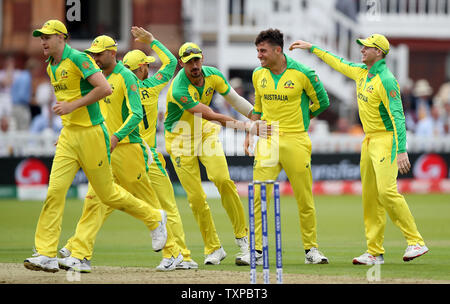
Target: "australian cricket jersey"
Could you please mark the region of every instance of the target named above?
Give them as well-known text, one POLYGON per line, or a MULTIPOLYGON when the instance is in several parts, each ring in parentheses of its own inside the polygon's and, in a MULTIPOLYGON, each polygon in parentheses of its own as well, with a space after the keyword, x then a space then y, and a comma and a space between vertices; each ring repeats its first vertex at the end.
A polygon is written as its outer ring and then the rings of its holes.
MULTIPOLYGON (((186 75, 184 69, 181 69, 173 81, 169 89, 167 96, 167 105, 164 124, 166 132, 170 132, 173 134, 182 134, 186 135, 186 125, 179 124, 181 121, 187 123, 190 129, 190 134, 193 135, 195 131, 199 132, 202 130, 195 130, 199 127, 194 126, 194 115, 187 110, 201 103, 209 106, 211 102, 215 90, 222 95, 227 95, 231 87, 220 71, 216 68, 207 66, 203 66, 202 71, 204 78, 204 84, 201 88, 192 84, 186 75)), ((201 129, 217 128, 217 125, 202 118, 201 123, 201 129)))
MULTIPOLYGON (((48 61, 47 72, 53 86, 57 101, 71 102, 81 98, 90 92, 94 87, 88 82, 87 78, 93 74, 101 71, 91 57, 85 53, 71 48, 68 44, 66 44, 63 53, 61 61, 55 65, 52 64, 53 58, 49 57, 48 61)), ((104 121, 100 110, 99 103, 96 102, 90 105, 81 107, 68 114, 61 116, 63 126, 73 125, 86 126, 98 125, 104 121)))
POLYGON ((146 141, 150 148, 156 148, 156 127, 158 116, 158 98, 161 91, 168 83, 173 76, 177 65, 177 59, 163 44, 156 40, 151 43, 152 50, 153 49, 161 60, 162 65, 158 71, 154 75, 149 78, 139 82, 141 100, 143 111, 143 119, 139 126, 142 138, 146 141))
POLYGON ((357 64, 349 62, 316 46, 313 46, 310 50, 322 60, 333 68, 356 82, 356 92, 360 118, 365 134, 383 131, 392 131, 394 135, 393 142, 393 150, 392 157, 395 158, 396 154, 406 152, 406 136, 405 119, 403 111, 399 85, 396 79, 387 67, 384 59, 378 61, 368 70, 366 64, 357 64))
POLYGON ((276 75, 271 72, 268 68, 259 67, 254 70, 252 78, 255 91, 255 101, 253 113, 257 114, 261 114, 261 119, 267 121, 268 124, 278 124, 280 132, 302 132, 308 130, 310 122, 310 115, 316 116, 323 112, 329 105, 329 101, 327 93, 318 77, 314 71, 285 55, 287 65, 286 69, 282 74, 276 75))
POLYGON ((104 112, 109 133, 117 136, 120 143, 142 143, 138 126, 142 119, 142 108, 139 94, 138 79, 130 70, 124 67, 123 63, 119 61, 111 74, 106 77, 112 88, 113 93, 105 98, 104 97, 102 108, 104 112))

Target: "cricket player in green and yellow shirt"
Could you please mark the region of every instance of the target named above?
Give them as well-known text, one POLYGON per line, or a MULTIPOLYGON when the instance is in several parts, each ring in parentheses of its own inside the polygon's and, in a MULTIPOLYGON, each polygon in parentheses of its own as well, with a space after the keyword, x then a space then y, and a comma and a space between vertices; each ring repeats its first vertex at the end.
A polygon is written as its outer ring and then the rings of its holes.
MULTIPOLYGON (((262 119, 272 126, 272 135, 266 139, 260 138, 256 145, 253 173, 253 180, 263 181, 276 180, 281 170, 284 169, 292 186, 299 210, 300 225, 306 264, 328 264, 328 259, 318 249, 317 239, 316 216, 312 190, 311 155, 311 141, 307 132, 310 124, 310 119, 322 113, 329 105, 328 95, 318 77, 313 70, 287 56, 283 51, 284 40, 283 33, 276 29, 269 29, 259 33, 255 41, 258 58, 262 66, 255 69, 253 73, 253 84, 255 91, 255 102, 252 119, 262 119)), ((262 265, 262 235, 260 187, 255 185, 255 237, 256 259, 257 265, 262 265)), ((251 261, 248 254, 241 259, 241 265, 249 265, 251 261)), ((273 185, 267 185, 267 198, 271 197, 273 185)), ((246 144, 246 152, 250 154, 248 149, 249 139, 247 135, 246 144)))
MULTIPOLYGON (((114 177, 119 184, 139 198, 148 202, 150 206, 156 210, 162 209, 148 174, 148 149, 140 134, 139 125, 142 120, 143 114, 139 91, 139 85, 137 77, 119 61, 116 60, 117 44, 110 36, 103 35, 94 39, 90 48, 85 51, 91 54, 100 68, 113 89, 113 93, 105 98, 102 102, 102 112, 105 113, 106 121, 111 137, 111 164, 114 177)), ((80 260, 82 265, 78 266, 81 272, 86 272, 90 271, 89 263, 92 257, 94 244, 96 236, 103 223, 114 209, 104 205, 90 185, 86 197, 82 216, 77 226, 75 234, 59 253, 65 256, 69 250, 71 256, 59 259, 60 268, 74 268, 73 263, 78 264, 80 260)), ((166 245, 163 250, 163 260, 156 270, 163 271, 175 270, 176 265, 183 260, 180 249, 176 244, 171 229, 167 226, 168 236, 166 245)))
POLYGON ((35 237, 35 246, 36 254, 24 261, 24 266, 29 269, 56 272, 59 268, 56 256, 66 195, 75 175, 81 167, 85 173, 93 189, 102 202, 110 207, 121 210, 144 222, 151 231, 153 250, 160 250, 166 245, 167 233, 165 226, 166 212, 152 208, 145 202, 138 199, 114 182, 110 161, 110 137, 104 122, 98 101, 111 94, 111 87, 92 58, 85 53, 72 49, 66 42, 68 35, 65 25, 58 20, 48 20, 42 28, 34 31, 33 36, 40 37, 45 56, 49 56, 47 71, 55 91, 57 102, 53 109, 56 114, 62 116, 63 128, 59 136, 51 171, 47 196, 38 221, 35 237))
POLYGON ((238 121, 230 117, 213 111, 209 106, 216 91, 224 96, 225 100, 231 104, 236 110, 245 116, 250 114, 253 107, 249 102, 237 94, 219 70, 213 67, 203 66, 203 54, 199 46, 191 42, 187 42, 180 47, 179 52, 181 69, 175 77, 170 86, 167 96, 167 104, 165 118, 165 138, 166 149, 169 154, 177 175, 187 195, 189 203, 200 229, 204 243, 205 265, 216 265, 227 256, 220 242, 201 181, 199 161, 205 166, 209 180, 213 182, 217 188, 221 198, 223 207, 231 221, 236 243, 240 249, 240 255, 248 253, 247 228, 245 214, 243 206, 234 183, 230 178, 225 155, 218 134, 221 126, 243 130, 248 130, 254 133, 258 131, 270 132, 270 128, 266 127, 265 122, 259 121, 255 123, 238 121), (211 122, 217 121, 220 125, 211 122))
POLYGON ((402 260, 409 261, 424 254, 429 251, 417 228, 413 217, 403 196, 398 192, 397 185, 398 170, 403 174, 409 172, 410 164, 406 148, 406 130, 399 85, 396 79, 386 65, 385 56, 389 53, 390 47, 389 41, 383 35, 374 34, 365 39, 357 39, 357 43, 361 45, 362 63, 353 63, 345 60, 308 42, 299 40, 290 45, 291 50, 296 48, 309 50, 334 69, 355 81, 359 114, 365 134, 361 149, 361 158, 360 163, 365 232, 367 241, 367 252, 353 259, 353 264, 371 265, 384 263, 383 255, 385 251, 383 245, 386 220, 386 210, 395 225, 401 230, 407 242, 407 247, 402 260))
POLYGON ((162 64, 158 71, 149 78, 149 64, 155 61, 155 57, 147 56, 142 50, 133 50, 124 55, 123 59, 124 65, 132 71, 138 77, 143 113, 143 119, 139 126, 140 133, 145 142, 149 145, 153 161, 149 166, 148 174, 163 209, 167 212, 168 220, 167 224, 171 229, 177 244, 180 248, 183 256, 183 261, 177 265, 177 269, 194 269, 198 268, 198 264, 192 259, 190 250, 186 247, 184 228, 183 230, 182 220, 179 213, 172 184, 168 174, 165 168, 165 161, 163 155, 157 151, 156 138, 156 129, 158 117, 158 99, 161 91, 167 85, 174 75, 177 64, 177 59, 168 49, 149 32, 140 27, 132 27, 132 33, 136 41, 149 45, 159 58, 162 64))

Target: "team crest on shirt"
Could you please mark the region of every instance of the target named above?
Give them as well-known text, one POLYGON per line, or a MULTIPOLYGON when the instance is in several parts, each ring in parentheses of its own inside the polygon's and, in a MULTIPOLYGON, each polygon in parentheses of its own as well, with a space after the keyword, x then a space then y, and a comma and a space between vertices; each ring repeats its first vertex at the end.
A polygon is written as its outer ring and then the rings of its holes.
POLYGON ((206 90, 205 95, 207 96, 211 95, 213 93, 213 89, 210 87, 206 90))
POLYGON ((267 79, 265 78, 264 77, 261 81, 261 88, 266 88, 267 86, 267 79))
POLYGON ((199 100, 199 95, 196 91, 194 94, 194 100, 199 100))
POLYGON ((284 88, 287 89, 293 89, 294 87, 294 83, 290 80, 286 81, 284 84, 284 88))
POLYGON ((61 79, 67 79, 68 78, 68 74, 66 70, 64 68, 61 72, 61 79))
POLYGON ((365 90, 369 93, 372 93, 374 89, 372 85, 371 85, 365 90))

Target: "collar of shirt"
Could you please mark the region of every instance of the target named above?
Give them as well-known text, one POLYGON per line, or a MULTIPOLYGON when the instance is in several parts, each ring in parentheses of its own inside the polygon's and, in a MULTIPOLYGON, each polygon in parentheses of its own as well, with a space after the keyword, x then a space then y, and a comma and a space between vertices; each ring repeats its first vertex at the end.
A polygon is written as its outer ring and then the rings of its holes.
POLYGON ((123 61, 117 61, 116 64, 115 68, 113 69, 112 74, 116 74, 120 73, 120 71, 124 68, 125 68, 122 62, 123 61))
MULTIPOLYGON (((72 48, 66 43, 64 49, 63 54, 61 60, 62 61, 68 57, 70 53, 72 48)), ((45 61, 47 62, 51 62, 53 61, 53 57, 51 56, 45 61)))
POLYGON ((378 74, 384 70, 385 70, 386 66, 386 64, 385 59, 381 59, 374 64, 369 71, 369 75, 373 75, 369 78, 371 78, 378 74))

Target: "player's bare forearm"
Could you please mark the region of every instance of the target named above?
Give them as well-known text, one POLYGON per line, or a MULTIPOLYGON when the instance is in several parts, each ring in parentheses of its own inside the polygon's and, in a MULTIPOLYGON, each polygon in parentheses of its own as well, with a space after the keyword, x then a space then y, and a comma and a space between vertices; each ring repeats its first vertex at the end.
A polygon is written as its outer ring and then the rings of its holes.
POLYGON ((201 103, 200 103, 193 107, 188 110, 191 114, 199 116, 209 121, 216 122, 225 127, 245 131, 265 137, 271 134, 271 130, 270 126, 267 126, 265 121, 260 120, 251 122, 246 122, 237 120, 229 116, 214 112, 211 108, 201 103))
POLYGON ((87 94, 81 98, 71 102, 59 101, 57 103, 53 108, 54 113, 58 115, 64 115, 68 114, 81 107, 90 105, 106 97, 112 93, 111 87, 104 76, 98 72, 88 77, 88 81, 94 88, 87 94))
POLYGON ((188 110, 191 114, 199 116, 209 121, 217 122, 221 125, 225 127, 232 124, 238 123, 238 121, 231 117, 215 112, 209 107, 203 104, 199 103, 199 104, 188 110))
POLYGON ((312 48, 312 44, 308 42, 300 40, 298 40, 296 41, 290 45, 289 50, 291 51, 295 49, 299 49, 310 50, 312 48))

